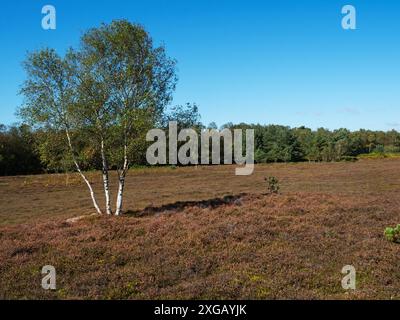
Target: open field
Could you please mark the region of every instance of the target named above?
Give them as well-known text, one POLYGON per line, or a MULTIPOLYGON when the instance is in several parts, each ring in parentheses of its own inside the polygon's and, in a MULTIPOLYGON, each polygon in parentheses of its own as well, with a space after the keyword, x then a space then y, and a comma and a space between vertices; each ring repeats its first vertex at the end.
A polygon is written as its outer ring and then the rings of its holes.
MULTIPOLYGON (((127 181, 125 205, 128 214, 122 217, 92 217, 73 224, 65 223, 67 218, 93 213, 86 188, 76 175, 49 175, 0 178, 0 298, 77 298, 154 299, 162 298, 271 299, 284 298, 311 299, 400 299, 400 246, 386 241, 383 236, 384 227, 400 224, 400 158, 364 160, 354 163, 310 163, 263 165, 257 166, 253 175, 246 177, 235 176, 233 166, 140 169, 131 171, 127 181), (41 289, 41 268, 45 265, 55 265, 57 272, 57 290, 51 292, 41 289), (341 268, 346 265, 354 265, 357 271, 357 291, 345 292, 341 286, 341 268), (280 181, 281 195, 266 195, 265 176, 276 176, 280 181)), ((90 173, 97 192, 101 196, 101 178, 99 173, 90 173)))

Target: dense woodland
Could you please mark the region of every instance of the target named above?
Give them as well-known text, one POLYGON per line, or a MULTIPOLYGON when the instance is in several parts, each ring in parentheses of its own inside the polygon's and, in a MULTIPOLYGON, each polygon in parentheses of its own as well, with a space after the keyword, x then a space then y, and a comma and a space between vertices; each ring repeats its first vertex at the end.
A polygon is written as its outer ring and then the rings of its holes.
MULTIPOLYGON (((235 125, 229 122, 220 128, 241 129, 255 128, 255 159, 257 163, 283 162, 320 161, 354 161, 359 155, 366 154, 382 155, 400 152, 400 133, 394 130, 385 132, 381 131, 361 130, 352 132, 346 129, 340 129, 332 131, 322 128, 314 130, 305 127, 291 128, 287 126, 275 125, 263 125, 241 124, 235 125)), ((73 166, 68 159, 62 157, 65 140, 64 133, 50 130, 34 130, 26 124, 9 126, 0 125, 0 175, 15 175, 73 171, 73 166), (41 148, 44 140, 47 144, 47 148, 41 148)), ((200 118, 196 105, 176 108, 166 120, 175 120, 179 122, 181 128, 188 127, 196 128, 198 131, 204 128, 217 129, 215 122, 205 126, 200 123, 200 118)), ((88 170, 94 170, 102 168, 94 151, 89 148, 85 151, 85 159, 81 158, 83 169, 88 170)), ((146 148, 148 144, 144 141, 138 144, 138 151, 134 165, 146 165, 146 148)))

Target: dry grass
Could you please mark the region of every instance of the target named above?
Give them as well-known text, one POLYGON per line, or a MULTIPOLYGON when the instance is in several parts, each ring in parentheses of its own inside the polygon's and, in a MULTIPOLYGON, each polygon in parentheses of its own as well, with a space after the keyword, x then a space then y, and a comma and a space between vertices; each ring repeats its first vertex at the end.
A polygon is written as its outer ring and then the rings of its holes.
MULTIPOLYGON (((72 225, 65 222, 66 218, 92 212, 84 185, 72 176, 68 185, 63 175, 51 176, 0 178, 0 298, 108 298, 112 299, 179 298, 275 299, 279 298, 400 299, 400 272, 398 261, 400 246, 386 241, 382 234, 385 227, 400 223, 400 159, 383 159, 356 163, 290 164, 257 166, 254 175, 247 177, 235 177, 233 167, 164 168, 132 171, 128 181, 126 207, 132 214, 119 218, 89 218, 72 225), (41 288, 41 267, 50 264, 57 268, 57 291, 49 292, 41 288), (342 267, 349 264, 354 265, 357 271, 357 291, 345 292, 341 287, 342 267), (276 176, 281 182, 281 195, 265 195, 264 176, 276 176)), ((96 181, 95 187, 100 193, 101 183, 98 173, 93 173, 90 177, 96 181)))

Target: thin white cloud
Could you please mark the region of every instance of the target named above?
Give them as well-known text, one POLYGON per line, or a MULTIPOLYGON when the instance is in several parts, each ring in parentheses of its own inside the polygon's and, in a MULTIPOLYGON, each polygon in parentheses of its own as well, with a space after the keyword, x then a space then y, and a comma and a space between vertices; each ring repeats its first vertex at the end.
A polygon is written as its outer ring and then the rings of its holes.
POLYGON ((349 107, 345 107, 347 108, 342 108, 338 110, 339 112, 348 114, 353 115, 359 115, 360 113, 360 111, 358 109, 349 107))
POLYGON ((389 127, 400 127, 400 123, 396 122, 390 122, 385 124, 389 127))

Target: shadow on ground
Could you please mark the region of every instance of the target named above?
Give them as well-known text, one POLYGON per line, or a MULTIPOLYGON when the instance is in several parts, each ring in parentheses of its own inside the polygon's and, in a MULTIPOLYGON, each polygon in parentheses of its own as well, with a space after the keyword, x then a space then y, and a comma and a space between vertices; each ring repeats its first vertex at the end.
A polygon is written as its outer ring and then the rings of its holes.
POLYGON ((241 199, 247 195, 246 193, 242 193, 237 195, 229 195, 219 198, 215 198, 206 200, 194 201, 180 201, 170 204, 159 206, 149 206, 142 210, 135 210, 137 211, 130 210, 124 213, 125 216, 142 217, 165 213, 179 212, 192 207, 201 208, 209 208, 213 209, 225 205, 234 204, 241 205, 241 199))

